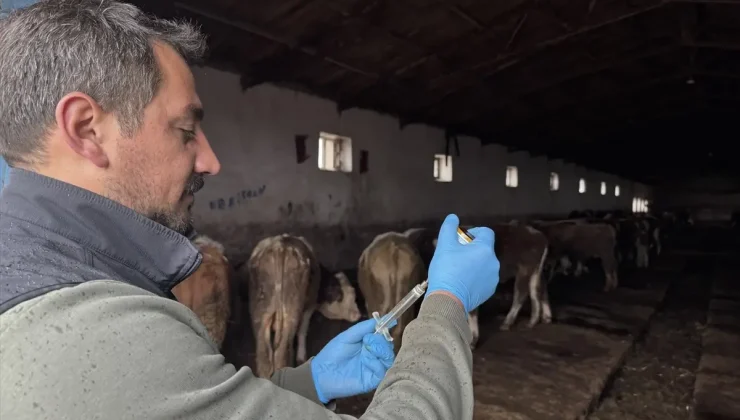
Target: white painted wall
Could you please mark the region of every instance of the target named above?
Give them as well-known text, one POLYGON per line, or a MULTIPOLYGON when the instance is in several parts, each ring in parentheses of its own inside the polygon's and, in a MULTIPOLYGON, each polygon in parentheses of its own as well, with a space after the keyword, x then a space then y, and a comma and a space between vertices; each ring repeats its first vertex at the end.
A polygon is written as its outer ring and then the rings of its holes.
POLYGON ((357 225, 386 224, 434 219, 455 211, 461 218, 502 215, 565 214, 574 209, 630 209, 633 195, 649 196, 650 188, 608 175, 541 157, 532 159, 527 153, 507 153, 504 147, 496 145, 481 146, 480 140, 460 137, 460 157, 453 157, 453 183, 438 183, 433 180, 433 154, 444 153, 444 134, 441 129, 414 124, 400 131, 397 119, 370 111, 353 109, 338 115, 334 102, 270 85, 262 85, 242 93, 238 76, 209 68, 194 68, 199 93, 206 110, 204 129, 222 164, 222 171, 218 176, 209 178, 196 203, 196 219, 204 223, 274 223, 304 225, 357 225), (351 137, 354 160, 352 174, 320 171, 317 166, 318 136, 320 130, 351 137), (296 164, 294 136, 308 134, 308 161, 296 164), (517 165, 519 174, 519 188, 513 189, 504 187, 506 165, 517 165), (369 150, 369 173, 358 174, 360 149, 369 150), (560 191, 549 192, 549 171, 557 171, 560 176, 560 191), (588 189, 585 194, 578 194, 578 177, 586 177, 588 189), (608 183, 608 195, 600 196, 599 184, 602 180, 608 183), (615 197, 613 187, 618 182, 621 187, 621 197, 615 197))

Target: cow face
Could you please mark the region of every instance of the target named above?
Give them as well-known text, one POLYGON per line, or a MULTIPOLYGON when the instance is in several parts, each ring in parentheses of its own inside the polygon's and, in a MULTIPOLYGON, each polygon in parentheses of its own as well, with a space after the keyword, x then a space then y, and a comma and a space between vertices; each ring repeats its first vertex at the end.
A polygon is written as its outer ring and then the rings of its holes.
POLYGON ((342 271, 335 274, 327 276, 326 281, 322 282, 322 288, 320 296, 319 312, 328 319, 337 320, 346 320, 350 322, 357 322, 361 316, 360 311, 356 302, 356 290, 350 283, 346 275, 342 271))

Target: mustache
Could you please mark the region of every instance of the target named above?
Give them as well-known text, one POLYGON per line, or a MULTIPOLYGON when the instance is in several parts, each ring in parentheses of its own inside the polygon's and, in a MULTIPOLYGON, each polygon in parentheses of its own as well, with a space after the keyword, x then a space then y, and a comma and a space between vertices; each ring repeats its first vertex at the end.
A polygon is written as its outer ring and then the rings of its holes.
POLYGON ((189 179, 185 187, 185 194, 194 194, 204 187, 204 175, 200 174, 194 173, 189 179))

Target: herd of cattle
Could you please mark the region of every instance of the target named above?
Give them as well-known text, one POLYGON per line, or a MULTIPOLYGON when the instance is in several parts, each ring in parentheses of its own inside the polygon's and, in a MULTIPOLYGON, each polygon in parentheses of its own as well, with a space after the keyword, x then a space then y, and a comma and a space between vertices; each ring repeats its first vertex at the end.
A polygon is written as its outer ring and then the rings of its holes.
MULTIPOLYGON (((356 302, 356 290, 344 272, 330 273, 319 261, 312 247, 305 238, 288 234, 264 238, 255 247, 248 260, 233 272, 221 244, 203 235, 196 237, 192 242, 203 254, 203 262, 196 272, 172 289, 176 299, 191 309, 202 321, 214 342, 220 347, 224 340, 227 322, 231 316, 230 275, 245 279, 248 291, 248 304, 256 345, 256 375, 269 378, 276 370, 307 360, 306 339, 312 314, 317 311, 329 319, 357 322, 362 316, 356 302)), ((512 221, 491 226, 496 235, 495 250, 500 262, 500 284, 514 279, 513 303, 500 328, 506 331, 513 325, 528 296, 531 304, 529 327, 553 321, 548 294, 548 285, 556 274, 581 275, 592 260, 599 260, 604 273, 604 292, 618 288, 618 267, 646 268, 652 257, 660 255, 667 228, 676 221, 669 215, 655 216, 618 213, 573 212, 568 219, 550 220, 512 221)), ((366 313, 386 313, 415 285, 424 280, 436 245, 437 229, 415 228, 402 232, 389 232, 379 235, 365 248, 359 259, 357 284, 364 299, 366 313)), ((417 314, 408 310, 392 331, 395 349, 399 349, 404 328, 417 314)), ((469 314, 469 324, 473 337, 471 347, 475 348, 478 337, 478 318, 476 310, 469 314)))

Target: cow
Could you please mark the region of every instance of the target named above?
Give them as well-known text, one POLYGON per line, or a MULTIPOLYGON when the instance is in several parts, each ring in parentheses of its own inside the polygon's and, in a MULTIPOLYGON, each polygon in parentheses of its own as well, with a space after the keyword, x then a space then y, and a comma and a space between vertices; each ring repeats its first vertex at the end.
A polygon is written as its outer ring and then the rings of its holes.
MULTIPOLYGON (((529 295, 531 305, 530 320, 527 325, 531 329, 539 322, 550 323, 552 319, 552 313, 546 291, 542 281, 542 273, 548 253, 548 241, 544 234, 529 225, 520 223, 501 223, 490 226, 495 234, 495 252, 500 263, 499 276, 499 282, 504 283, 514 278, 514 290, 512 304, 503 322, 499 328, 504 331, 509 330, 514 323, 525 301, 529 295)), ((470 312, 469 321, 473 335, 472 348, 476 345, 478 337, 478 329, 477 310, 470 312)))
POLYGON ((650 229, 648 224, 644 219, 633 216, 612 220, 617 231, 617 244, 620 255, 623 257, 621 262, 632 265, 638 268, 647 268, 649 265, 649 252, 651 244, 650 235, 650 229))
MULTIPOLYGON (((406 234, 395 232, 386 232, 375 237, 362 253, 359 259, 358 270, 358 286, 365 299, 366 308, 368 313, 378 312, 381 316, 387 313, 415 286, 424 281, 426 272, 424 263, 419 253, 406 234)), ((398 321, 397 325, 390 331, 394 342, 394 349, 397 353, 400 348, 403 331, 415 316, 413 310, 408 310, 398 321)))
POLYGON ((617 266, 615 251, 616 247, 616 232, 613 226, 605 223, 595 223, 574 222, 566 221, 549 222, 537 221, 533 222, 534 226, 545 234, 549 243, 550 255, 548 263, 549 267, 548 284, 557 266, 567 260, 584 263, 591 258, 596 258, 600 260, 606 279, 604 291, 616 289, 618 285, 617 266))
MULTIPOLYGON (((649 226, 647 222, 640 218, 625 215, 621 210, 614 212, 606 212, 602 218, 591 218, 572 220, 566 220, 566 222, 575 223, 602 224, 608 224, 614 229, 616 237, 616 247, 615 254, 617 263, 640 268, 647 268, 649 264, 649 252, 653 244, 651 240, 651 236, 654 232, 649 226)), ((558 263, 558 270, 564 273, 571 264, 566 258, 558 263)), ((575 276, 578 277, 582 271, 587 271, 580 261, 576 261, 576 267, 575 276)))
POLYGON ((200 252, 203 259, 201 264, 196 271, 173 288, 172 292, 178 301, 188 307, 195 313, 206 328, 209 335, 220 350, 222 346, 231 312, 230 297, 230 267, 222 244, 204 235, 200 234, 191 240, 193 244, 200 252))
MULTIPOLYGON (((500 263, 499 276, 499 282, 504 283, 514 278, 514 294, 511 307, 500 327, 503 331, 509 330, 515 321, 528 295, 530 297, 532 310, 528 327, 532 328, 539 322, 550 323, 552 319, 552 313, 548 297, 542 283, 542 274, 548 251, 548 245, 546 237, 540 232, 528 225, 513 220, 508 223, 493 224, 491 227, 495 234, 495 252, 500 263)), ((479 336, 478 309, 469 312, 468 321, 472 336, 471 349, 476 347, 479 336)), ((430 245, 436 248, 436 235, 429 229, 424 235, 411 235, 416 239, 415 245, 428 249, 430 245)), ((429 259, 424 261, 427 266, 432 259, 430 254, 429 259)))
MULTIPOLYGON (((500 263, 499 276, 499 283, 505 283, 514 277, 514 293, 511 307, 499 329, 503 331, 509 330, 514 323, 525 300, 529 295, 531 305, 530 320, 527 328, 532 328, 540 322, 550 323, 552 319, 552 313, 546 290, 542 282, 542 274, 548 251, 548 245, 546 237, 540 232, 528 225, 522 224, 517 221, 512 221, 506 224, 501 223, 490 226, 495 234, 495 252, 500 263)), ((468 321, 472 336, 471 349, 475 348, 479 339, 478 308, 469 313, 468 321)))
POLYGON ((436 230, 427 228, 411 228, 402 233, 407 237, 415 247, 419 253, 419 254, 428 271, 428 266, 433 257, 436 246, 438 233, 436 230))
POLYGON ((602 222, 609 224, 615 229, 616 237, 616 253, 618 263, 628 266, 647 267, 649 263, 649 250, 650 242, 647 230, 641 221, 633 217, 622 217, 616 218, 607 216, 602 222))
POLYGON ((647 222, 648 231, 649 235, 651 255, 658 256, 662 253, 662 233, 661 229, 663 224, 659 219, 652 215, 646 215, 643 220, 647 222))
POLYGON ((249 307, 256 343, 256 371, 258 377, 269 378, 275 371, 293 364, 293 346, 296 333, 298 337, 298 353, 295 358, 299 364, 306 360, 306 338, 311 317, 316 308, 327 317, 355 322, 361 317, 355 301, 355 292, 343 274, 337 274, 333 279, 339 283, 339 290, 343 293, 335 294, 331 300, 319 303, 319 298, 323 283, 332 282, 332 279, 322 279, 322 269, 310 244, 302 237, 284 234, 264 238, 256 245, 245 267, 248 271, 249 307))
POLYGON ((574 219, 591 218, 595 217, 595 212, 592 210, 585 210, 581 211, 577 210, 572 210, 569 214, 567 219, 574 219))
POLYGON ((326 318, 332 320, 342 320, 356 323, 362 316, 356 302, 356 290, 344 272, 331 273, 320 263, 320 283, 318 299, 310 304, 304 311, 298 334, 298 346, 296 358, 296 363, 303 364, 307 359, 306 341, 311 318, 314 312, 317 311, 326 318))
POLYGON ((657 226, 653 225, 647 217, 642 216, 635 219, 635 222, 638 223, 639 231, 638 241, 637 241, 636 246, 638 257, 638 267, 647 268, 649 265, 651 251, 655 246, 655 235, 657 226))

